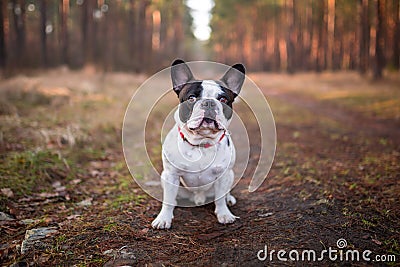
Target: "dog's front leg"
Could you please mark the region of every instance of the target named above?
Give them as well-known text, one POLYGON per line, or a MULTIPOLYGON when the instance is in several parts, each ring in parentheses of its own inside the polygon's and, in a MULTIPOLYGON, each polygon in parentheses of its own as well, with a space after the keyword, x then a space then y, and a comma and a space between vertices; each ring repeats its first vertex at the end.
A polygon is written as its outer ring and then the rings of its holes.
POLYGON ((219 223, 224 224, 233 223, 238 217, 232 214, 228 207, 226 198, 230 191, 234 180, 234 174, 232 170, 228 170, 226 174, 216 180, 214 184, 215 192, 215 213, 217 217, 219 223))
POLYGON ((156 218, 152 223, 152 227, 156 229, 168 229, 171 227, 171 223, 173 218, 173 211, 176 204, 176 199, 179 187, 179 176, 171 173, 165 170, 161 173, 161 180, 163 191, 163 201, 162 208, 160 212, 156 218))

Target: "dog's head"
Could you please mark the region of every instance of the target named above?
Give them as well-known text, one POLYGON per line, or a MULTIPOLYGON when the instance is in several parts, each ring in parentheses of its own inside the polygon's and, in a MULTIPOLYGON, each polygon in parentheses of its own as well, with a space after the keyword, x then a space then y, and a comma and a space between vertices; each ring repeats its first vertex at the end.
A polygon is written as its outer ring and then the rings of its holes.
POLYGON ((185 130, 191 133, 200 135, 206 137, 212 137, 220 131, 224 131, 228 126, 232 118, 233 113, 232 108, 232 104, 239 93, 243 84, 245 77, 245 67, 241 64, 235 64, 226 72, 220 80, 199 80, 195 79, 188 65, 183 60, 177 59, 172 63, 171 72, 171 76, 174 90, 178 96, 180 102, 178 115, 176 119, 185 130))

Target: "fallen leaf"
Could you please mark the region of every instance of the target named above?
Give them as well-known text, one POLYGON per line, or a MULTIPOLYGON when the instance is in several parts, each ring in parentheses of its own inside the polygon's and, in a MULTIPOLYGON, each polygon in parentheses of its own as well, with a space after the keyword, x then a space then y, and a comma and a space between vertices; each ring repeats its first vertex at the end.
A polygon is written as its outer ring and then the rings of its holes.
POLYGON ((80 201, 82 202, 77 203, 78 206, 83 206, 81 207, 87 206, 91 206, 92 204, 92 202, 93 198, 87 198, 87 199, 80 201))
POLYGON ((67 220, 71 220, 81 217, 81 215, 77 214, 73 214, 75 215, 71 215, 67 217, 67 220))
POLYGON ((260 217, 268 217, 273 215, 273 212, 268 212, 266 213, 257 215, 260 217))
POLYGON ((56 193, 57 192, 61 192, 66 191, 66 187, 65 186, 62 186, 55 188, 56 193))
POLYGON ((61 187, 61 182, 60 181, 56 181, 52 183, 52 187, 56 188, 61 187))
POLYGON ((140 231, 144 234, 146 234, 149 230, 149 228, 145 228, 140 231))
POLYGON ((376 239, 372 239, 372 240, 375 244, 380 245, 382 244, 382 242, 376 239))
POLYGON ((60 197, 59 196, 59 194, 57 193, 50 193, 44 192, 36 195, 38 196, 38 197, 47 199, 48 198, 60 197))
POLYGON ((21 220, 22 223, 26 225, 34 224, 39 222, 39 220, 33 219, 25 219, 21 220))
POLYGON ((82 180, 80 179, 74 179, 71 181, 70 182, 71 185, 76 185, 80 183, 81 183, 82 180))
POLYGON ((9 198, 15 197, 14 196, 14 195, 13 191, 9 188, 3 188, 0 190, 3 195, 9 198))
POLYGON ((111 256, 115 254, 113 249, 110 249, 105 251, 101 254, 108 256, 106 255, 109 255, 111 256))

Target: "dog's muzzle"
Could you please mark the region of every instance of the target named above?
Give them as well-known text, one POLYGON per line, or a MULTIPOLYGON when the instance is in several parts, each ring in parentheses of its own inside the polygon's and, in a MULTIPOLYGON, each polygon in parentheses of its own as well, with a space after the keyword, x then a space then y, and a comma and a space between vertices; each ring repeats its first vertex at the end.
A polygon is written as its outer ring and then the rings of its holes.
POLYGON ((217 103, 212 99, 204 99, 201 103, 200 108, 204 110, 204 118, 211 121, 212 120, 216 121, 215 120, 216 118, 216 113, 217 103))

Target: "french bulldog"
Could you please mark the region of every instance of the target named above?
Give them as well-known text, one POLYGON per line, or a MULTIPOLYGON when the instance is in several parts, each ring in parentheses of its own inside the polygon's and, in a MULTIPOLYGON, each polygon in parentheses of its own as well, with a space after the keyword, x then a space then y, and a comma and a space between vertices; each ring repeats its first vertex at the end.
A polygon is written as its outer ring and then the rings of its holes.
POLYGON ((163 191, 163 201, 161 211, 151 224, 154 229, 170 229, 173 217, 173 212, 179 198, 186 198, 198 205, 204 205, 207 198, 212 198, 215 204, 215 212, 218 222, 222 224, 233 223, 238 217, 232 214, 227 205, 233 206, 236 202, 235 197, 229 194, 234 182, 234 173, 232 169, 235 162, 235 149, 228 128, 233 116, 232 104, 239 94, 245 79, 245 67, 241 64, 232 65, 219 80, 197 80, 188 66, 183 60, 177 59, 171 65, 171 76, 173 88, 180 102, 178 108, 174 114, 175 126, 170 130, 165 139, 162 148, 162 154, 163 170, 161 174, 161 183, 163 191))

